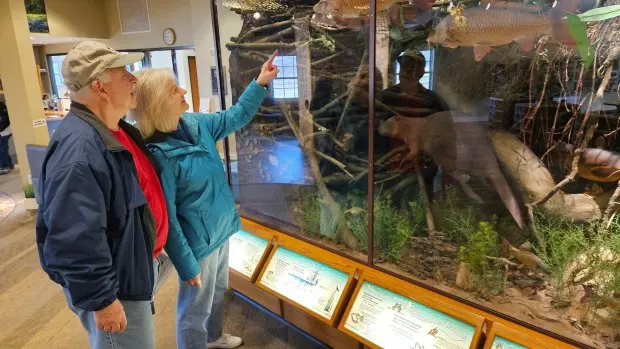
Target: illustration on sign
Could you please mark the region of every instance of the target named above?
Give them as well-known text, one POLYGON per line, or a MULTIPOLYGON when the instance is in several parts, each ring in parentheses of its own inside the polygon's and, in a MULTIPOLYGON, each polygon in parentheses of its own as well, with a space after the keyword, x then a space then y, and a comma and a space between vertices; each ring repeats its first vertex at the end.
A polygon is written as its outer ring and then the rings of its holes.
POLYGON ((230 254, 229 261, 229 266, 238 272, 250 278, 254 273, 262 256, 268 245, 268 241, 247 232, 241 230, 230 237, 230 251, 234 252, 230 254))
POLYGON ((452 317, 369 282, 365 281, 362 285, 345 323, 345 328, 366 339, 384 348, 405 349, 417 348, 424 349, 466 349, 470 347, 476 330, 475 326, 452 317))
POLYGON ((528 349, 527 347, 520 345, 508 340, 503 338, 499 336, 495 336, 493 342, 491 346, 491 349, 528 349))
POLYGON ((262 284, 296 302, 310 310, 328 319, 331 318, 348 280, 348 274, 283 248, 277 248, 261 280, 262 284))

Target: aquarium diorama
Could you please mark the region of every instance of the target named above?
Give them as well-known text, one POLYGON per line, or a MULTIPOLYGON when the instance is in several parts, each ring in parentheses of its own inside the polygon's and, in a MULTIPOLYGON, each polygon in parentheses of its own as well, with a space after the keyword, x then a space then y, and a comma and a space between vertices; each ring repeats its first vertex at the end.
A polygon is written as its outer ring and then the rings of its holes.
POLYGON ((234 186, 242 214, 386 271, 582 345, 599 348, 620 348, 620 173, 619 110, 620 4, 603 0, 509 1, 377 0, 374 15, 367 0, 217 0, 217 15, 223 61, 230 88, 229 103, 235 102, 272 52, 280 52, 275 62, 280 71, 256 117, 231 142, 234 186))

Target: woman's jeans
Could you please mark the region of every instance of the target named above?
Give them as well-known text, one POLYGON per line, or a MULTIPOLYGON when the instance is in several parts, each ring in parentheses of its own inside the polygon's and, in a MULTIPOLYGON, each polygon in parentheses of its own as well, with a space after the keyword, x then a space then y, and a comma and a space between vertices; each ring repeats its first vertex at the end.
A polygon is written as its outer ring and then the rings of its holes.
POLYGON ((201 272, 200 276, 202 284, 201 288, 190 286, 185 281, 179 280, 180 284, 177 305, 177 339, 178 349, 205 349, 208 342, 213 342, 221 337, 223 328, 224 302, 225 294, 228 288, 228 276, 229 244, 227 240, 222 246, 200 261, 201 272))
POLYGON ((8 169, 12 167, 13 165, 12 160, 9 154, 9 140, 11 136, 12 135, 7 135, 9 136, 0 136, 0 169, 8 169))

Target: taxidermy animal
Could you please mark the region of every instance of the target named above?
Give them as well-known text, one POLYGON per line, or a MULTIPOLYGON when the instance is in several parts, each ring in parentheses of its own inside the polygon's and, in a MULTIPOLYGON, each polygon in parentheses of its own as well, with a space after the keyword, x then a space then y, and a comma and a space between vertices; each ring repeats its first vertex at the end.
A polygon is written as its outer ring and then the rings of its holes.
POLYGON ((400 139, 407 144, 410 152, 402 161, 416 161, 420 152, 430 155, 438 166, 447 174, 456 180, 468 196, 478 202, 483 201, 475 193, 467 183, 469 176, 463 170, 490 181, 518 225, 523 228, 524 224, 519 205, 511 189, 500 170, 495 153, 485 130, 480 127, 473 127, 474 134, 464 134, 472 131, 472 127, 468 127, 466 132, 463 127, 454 127, 451 111, 442 111, 423 118, 397 115, 381 123, 379 133, 385 136, 400 139))
MULTIPOLYGON (((587 148, 581 157, 578 167, 578 173, 580 177, 593 181, 607 183, 620 181, 620 153, 605 150, 596 148, 587 148)), ((563 142, 560 146, 562 150, 573 153, 574 149, 574 146, 563 142)))
POLYGON ((526 250, 521 249, 513 247, 505 238, 502 238, 502 244, 504 248, 508 252, 510 256, 514 257, 522 264, 527 268, 531 270, 535 270, 536 268, 540 268, 545 271, 549 271, 549 266, 539 257, 533 253, 526 250))
MULTIPOLYGON (((322 0, 313 6, 315 13, 321 13, 330 17, 345 18, 361 18, 368 17, 370 13, 370 1, 366 0, 322 0)), ((387 10, 393 5, 399 3, 408 3, 408 0, 377 0, 377 13, 387 10)), ((414 0, 413 2, 418 9, 426 10, 430 10, 434 0, 414 0)))
POLYGON ((547 14, 541 14, 539 7, 529 6, 508 2, 496 2, 483 4, 479 7, 464 8, 460 4, 446 17, 438 24, 428 38, 428 42, 439 44, 449 48, 466 47, 473 47, 475 60, 479 61, 490 52, 491 47, 517 42, 523 50, 527 52, 531 50, 538 36, 550 34, 555 40, 572 46, 573 42, 569 35, 566 21, 561 19, 569 9, 576 9, 575 0, 566 0, 561 2, 547 14))

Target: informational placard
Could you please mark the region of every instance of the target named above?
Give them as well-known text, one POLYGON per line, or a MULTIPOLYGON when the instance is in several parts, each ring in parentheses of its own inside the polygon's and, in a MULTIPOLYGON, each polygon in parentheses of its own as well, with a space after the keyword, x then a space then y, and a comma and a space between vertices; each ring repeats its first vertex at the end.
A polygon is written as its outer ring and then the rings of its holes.
POLYGON ((241 230, 230 237, 229 241, 230 245, 229 262, 229 267, 246 276, 251 279, 269 243, 268 241, 247 232, 241 230))
POLYGON ((496 335, 494 338, 490 348, 493 349, 528 349, 527 347, 523 346, 496 335))
POLYGON ((330 320, 347 284, 349 278, 348 274, 339 270, 279 246, 275 251, 262 276, 260 283, 270 289, 278 293, 321 316, 330 320))
POLYGON ((367 281, 363 281, 346 320, 344 327, 359 336, 383 348, 398 349, 469 349, 476 331, 476 326, 455 318, 367 281))

